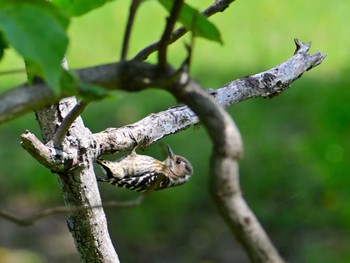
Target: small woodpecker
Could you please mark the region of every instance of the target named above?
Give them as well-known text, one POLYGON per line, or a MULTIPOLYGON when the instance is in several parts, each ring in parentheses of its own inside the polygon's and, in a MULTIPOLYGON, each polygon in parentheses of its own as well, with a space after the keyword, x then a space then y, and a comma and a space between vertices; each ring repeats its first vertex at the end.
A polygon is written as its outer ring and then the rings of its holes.
POLYGON ((181 185, 188 181, 193 173, 193 169, 191 164, 188 160, 181 156, 175 155, 168 145, 168 157, 163 162, 149 156, 136 154, 135 149, 128 155, 116 161, 110 161, 99 159, 95 161, 104 169, 106 176, 104 177, 97 177, 97 180, 101 182, 107 182, 113 185, 140 192, 165 189, 166 188, 181 185))

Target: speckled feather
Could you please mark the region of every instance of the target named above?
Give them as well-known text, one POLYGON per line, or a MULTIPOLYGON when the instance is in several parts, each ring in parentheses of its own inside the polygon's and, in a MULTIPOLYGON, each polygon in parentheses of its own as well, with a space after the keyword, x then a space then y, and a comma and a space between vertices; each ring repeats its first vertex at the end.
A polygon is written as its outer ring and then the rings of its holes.
POLYGON ((99 159, 96 161, 104 170, 106 174, 106 177, 97 177, 97 180, 103 182, 107 182, 113 185, 136 191, 142 192, 150 190, 159 190, 183 184, 189 180, 193 172, 192 166, 188 160, 180 156, 174 155, 170 147, 168 147, 169 156, 162 162, 152 157, 144 155, 139 155, 134 151, 122 159, 115 161, 110 161, 99 159))

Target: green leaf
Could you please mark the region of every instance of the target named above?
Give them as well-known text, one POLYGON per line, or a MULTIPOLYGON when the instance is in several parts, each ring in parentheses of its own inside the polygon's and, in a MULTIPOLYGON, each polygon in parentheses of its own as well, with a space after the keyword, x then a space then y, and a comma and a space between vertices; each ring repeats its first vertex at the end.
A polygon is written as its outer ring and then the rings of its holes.
POLYGON ((0 5, 0 10, 4 9, 6 7, 17 7, 20 5, 24 5, 22 4, 33 6, 39 8, 43 11, 53 16, 61 26, 65 29, 68 27, 69 23, 69 19, 63 14, 61 10, 57 9, 57 7, 46 0, 15 0, 17 1, 11 0, 1 0, 0 5))
MULTIPOLYGON (((184 3, 180 13, 179 20, 186 28, 188 30, 193 32, 195 36, 206 38, 206 39, 218 42, 222 44, 220 33, 216 26, 207 19, 207 17, 202 14, 197 10, 188 5, 189 4, 184 3)), ((170 14, 173 3, 173 0, 158 0, 170 14)))
POLYGON ((34 71, 30 73, 44 78, 48 84, 58 93, 59 83, 63 70, 61 66, 61 62, 64 56, 68 43, 68 38, 65 31, 68 25, 69 20, 50 6, 42 1, 37 4, 32 4, 39 1, 12 1, 10 4, 0 5, 0 30, 4 35, 9 44, 25 59, 34 71))
POLYGON ((103 5, 107 2, 112 1, 110 0, 52 0, 52 3, 56 5, 70 16, 79 16, 84 14, 103 5))

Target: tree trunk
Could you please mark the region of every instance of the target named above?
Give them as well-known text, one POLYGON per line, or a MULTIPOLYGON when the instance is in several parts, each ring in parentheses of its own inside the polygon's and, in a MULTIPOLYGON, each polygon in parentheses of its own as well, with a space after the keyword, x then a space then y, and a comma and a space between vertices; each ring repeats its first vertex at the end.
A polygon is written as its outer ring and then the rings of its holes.
MULTIPOLYGON (((64 198, 65 204, 72 211, 68 214, 67 225, 73 237, 78 251, 83 262, 119 262, 118 256, 111 241, 108 231, 106 217, 102 207, 96 208, 101 205, 101 200, 93 168, 93 156, 89 148, 91 137, 91 132, 85 127, 80 117, 74 121, 63 142, 62 149, 69 157, 63 162, 64 172, 59 172, 59 180, 64 198), (96 207, 92 209, 87 209, 90 207, 96 207)), ((41 110, 36 113, 41 129, 44 141, 48 142, 52 139, 57 128, 61 123, 64 118, 76 104, 76 99, 72 97, 60 101, 57 105, 41 110)))

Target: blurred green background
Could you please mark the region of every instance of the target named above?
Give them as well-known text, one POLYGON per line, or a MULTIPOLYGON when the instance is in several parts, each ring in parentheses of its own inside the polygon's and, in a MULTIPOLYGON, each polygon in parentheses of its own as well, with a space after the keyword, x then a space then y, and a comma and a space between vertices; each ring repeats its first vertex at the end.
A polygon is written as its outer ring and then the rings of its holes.
MULTIPOLYGON (((307 1, 251 0, 235 2, 228 10, 211 18, 221 31, 224 46, 200 39, 196 40, 191 71, 194 78, 205 87, 217 88, 234 79, 269 69, 289 58, 295 49, 293 40, 296 36, 304 42, 312 41, 311 53, 318 51, 329 54, 319 67, 307 73, 282 95, 272 99, 255 99, 244 102, 229 109, 241 131, 245 146, 245 155, 240 167, 243 192, 250 205, 284 257, 291 262, 350 262, 350 179, 349 158, 350 150, 349 63, 350 29, 348 25, 350 1, 307 1)), ((129 209, 106 209, 111 236, 122 262, 249 262, 218 214, 208 194, 208 161, 211 145, 203 128, 191 128, 164 139, 147 150, 146 154, 162 159, 162 144, 170 144, 176 153, 187 157, 193 164, 195 171, 193 178, 184 186, 155 193, 149 196, 141 206, 129 209)), ((41 136, 33 113, 0 126, 0 207, 24 216, 34 211, 63 203, 56 177, 30 157, 20 146, 20 135, 27 129, 41 136)), ((116 1, 82 17, 74 19, 69 30, 71 38, 68 55, 71 69, 118 61, 120 55, 122 39, 129 1, 116 1)), ((10 257, 17 262, 75 262, 79 260, 71 237, 66 227, 65 216, 55 216, 40 221, 32 227, 20 228, 0 218, 0 261, 10 257)), ((132 94, 117 92, 113 98, 89 105, 83 116, 85 123, 93 132, 134 122, 151 113, 161 111, 177 103, 170 95, 162 91, 152 89, 132 94)), ((164 25, 165 11, 154 1, 147 1, 140 9, 131 41, 130 58, 143 47, 159 38, 164 25)), ((107 185, 99 185, 103 200, 124 200, 137 197, 138 193, 133 193, 107 185)), ((6 51, 4 60, 0 62, 0 71, 23 68, 23 64, 14 51, 6 51)), ((171 60, 176 67, 186 56, 184 45, 186 37, 170 48, 171 60)), ((1 75, 0 90, 3 91, 26 80, 24 75, 1 75)), ((187 1, 201 10, 212 1, 187 1)))

